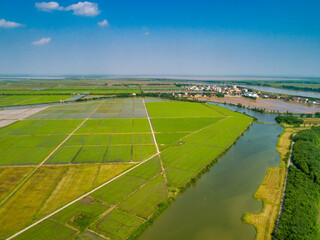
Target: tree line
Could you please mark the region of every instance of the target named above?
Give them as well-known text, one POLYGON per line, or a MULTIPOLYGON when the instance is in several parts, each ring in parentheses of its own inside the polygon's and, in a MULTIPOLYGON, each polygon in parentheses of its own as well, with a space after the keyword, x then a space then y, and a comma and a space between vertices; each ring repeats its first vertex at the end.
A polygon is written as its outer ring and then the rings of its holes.
POLYGON ((292 157, 293 165, 289 166, 289 171, 283 209, 279 223, 278 229, 274 233, 274 237, 279 240, 312 239, 320 239, 320 232, 318 220, 319 216, 320 186, 320 127, 313 127, 309 130, 304 130, 297 133, 294 139, 295 141, 292 157))

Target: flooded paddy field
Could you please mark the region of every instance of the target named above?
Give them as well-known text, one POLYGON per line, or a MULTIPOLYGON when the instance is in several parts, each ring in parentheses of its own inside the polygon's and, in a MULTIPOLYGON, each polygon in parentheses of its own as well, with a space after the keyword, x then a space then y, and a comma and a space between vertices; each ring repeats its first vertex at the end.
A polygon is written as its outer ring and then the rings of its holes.
POLYGON ((210 98, 211 101, 220 103, 235 104, 233 105, 241 104, 246 107, 266 109, 268 111, 279 111, 280 113, 284 113, 288 111, 292 113, 308 113, 313 114, 320 111, 320 106, 316 105, 307 105, 299 103, 291 102, 285 102, 280 100, 264 99, 259 98, 255 100, 253 99, 241 97, 228 97, 226 96, 222 98, 216 97, 214 97, 210 98))

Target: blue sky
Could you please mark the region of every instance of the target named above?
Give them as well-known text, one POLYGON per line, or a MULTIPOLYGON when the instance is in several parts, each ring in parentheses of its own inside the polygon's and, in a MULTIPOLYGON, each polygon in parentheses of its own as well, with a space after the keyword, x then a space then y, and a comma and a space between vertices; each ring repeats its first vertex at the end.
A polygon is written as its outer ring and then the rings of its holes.
POLYGON ((109 1, 102 0, 83 2, 70 0, 66 1, 45 2, 26 0, 0 0, 0 74, 33 74, 48 75, 71 74, 115 74, 128 75, 132 74, 177 75, 287 75, 320 76, 320 1, 316 0, 254 0, 232 0, 192 1, 142 0, 132 1, 126 0, 109 1))

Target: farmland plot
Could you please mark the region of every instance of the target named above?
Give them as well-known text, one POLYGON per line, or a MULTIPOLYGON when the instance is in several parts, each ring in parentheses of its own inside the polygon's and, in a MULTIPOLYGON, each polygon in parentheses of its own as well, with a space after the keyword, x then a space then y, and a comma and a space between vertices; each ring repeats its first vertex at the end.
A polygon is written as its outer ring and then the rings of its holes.
MULTIPOLYGON (((25 138, 46 137, 43 142, 39 140, 34 144, 33 155, 42 155, 33 162, 43 164, 0 208, 0 216, 5 215, 4 229, 0 233, 6 237, 73 200, 72 204, 33 227, 19 235, 17 239, 39 239, 49 236, 59 229, 59 239, 80 239, 84 237, 91 239, 109 238, 114 239, 126 239, 131 236, 159 210, 159 206, 166 205, 169 198, 179 193, 179 188, 183 187, 209 164, 217 158, 250 124, 252 118, 239 114, 231 113, 220 107, 211 108, 205 104, 162 100, 150 98, 145 102, 139 98, 127 98, 75 104, 48 108, 30 117, 28 121, 4 130, 2 143, 7 144, 0 149, 0 155, 17 142, 23 146, 25 138), (43 187, 41 177, 36 181, 32 180, 39 175, 50 183, 45 191, 31 201, 31 205, 27 202, 20 206, 25 216, 15 224, 16 215, 14 207, 25 194, 33 198, 32 189, 39 189, 43 187), (60 138, 55 141, 50 155, 46 152, 42 154, 38 146, 49 147, 53 138, 60 138), (45 129, 41 129, 41 121, 46 121, 45 129), (39 135, 35 134, 29 128, 38 129, 39 135), (47 171, 52 174, 41 175, 41 171, 47 171), (29 185, 32 192, 24 191, 29 185), (32 205, 33 211, 25 210, 32 205), (100 186, 92 192, 87 191, 100 186), (157 153, 157 145, 161 152, 157 153), (87 192, 83 197, 76 198, 87 192)), ((7 164, 18 164, 12 159, 8 159, 7 164)), ((14 187, 9 187, 5 196, 14 187)), ((30 161, 21 161, 24 165, 30 161)))

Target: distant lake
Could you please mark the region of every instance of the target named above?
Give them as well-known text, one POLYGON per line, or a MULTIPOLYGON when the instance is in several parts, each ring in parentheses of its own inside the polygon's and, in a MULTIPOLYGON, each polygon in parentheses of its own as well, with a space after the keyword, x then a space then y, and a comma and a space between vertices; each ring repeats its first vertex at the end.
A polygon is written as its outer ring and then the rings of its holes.
POLYGON ((257 86, 239 85, 242 87, 244 87, 254 89, 260 91, 272 93, 284 94, 289 95, 306 97, 313 98, 319 98, 320 100, 320 93, 312 92, 300 91, 281 89, 271 87, 257 86))

